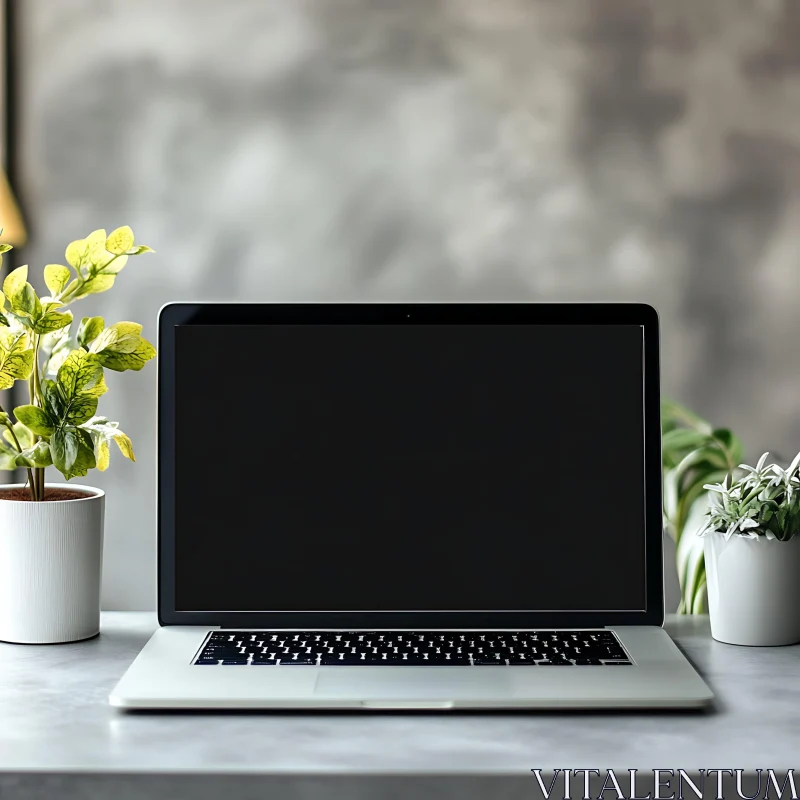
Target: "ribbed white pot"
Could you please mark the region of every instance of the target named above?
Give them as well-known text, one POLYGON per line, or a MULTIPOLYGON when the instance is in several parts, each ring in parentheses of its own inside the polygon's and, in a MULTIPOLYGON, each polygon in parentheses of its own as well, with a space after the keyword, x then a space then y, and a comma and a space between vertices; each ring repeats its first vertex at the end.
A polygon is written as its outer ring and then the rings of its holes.
POLYGON ((71 500, 33 502, 0 499, 0 641, 35 644, 70 642, 93 637, 99 630, 105 494, 96 488, 71 484, 54 484, 47 487, 84 492, 87 497, 71 500))
POLYGON ((712 636, 722 642, 739 645, 762 646, 788 645, 800 642, 800 534, 785 542, 763 538, 756 540, 733 535, 727 542, 722 534, 710 533, 705 536, 704 545, 709 609, 712 636))

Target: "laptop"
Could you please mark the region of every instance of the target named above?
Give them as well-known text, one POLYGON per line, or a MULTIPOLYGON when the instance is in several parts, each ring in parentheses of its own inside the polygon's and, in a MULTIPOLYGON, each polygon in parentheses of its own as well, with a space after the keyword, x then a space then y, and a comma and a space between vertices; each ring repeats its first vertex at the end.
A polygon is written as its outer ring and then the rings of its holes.
POLYGON ((658 320, 652 307, 635 304, 173 304, 163 307, 159 318, 158 459, 158 615, 160 626, 110 694, 110 704, 121 709, 562 709, 699 707, 711 701, 712 692, 664 630, 658 320))

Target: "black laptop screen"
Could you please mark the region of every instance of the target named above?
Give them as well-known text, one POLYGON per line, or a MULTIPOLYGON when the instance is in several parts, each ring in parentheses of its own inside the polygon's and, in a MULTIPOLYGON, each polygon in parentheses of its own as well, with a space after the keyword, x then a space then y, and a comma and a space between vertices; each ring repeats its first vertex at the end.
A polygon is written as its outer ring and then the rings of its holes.
POLYGON ((175 592, 178 611, 639 611, 645 608, 644 442, 643 437, 643 329, 636 325, 447 325, 411 324, 182 326, 176 330, 175 592))

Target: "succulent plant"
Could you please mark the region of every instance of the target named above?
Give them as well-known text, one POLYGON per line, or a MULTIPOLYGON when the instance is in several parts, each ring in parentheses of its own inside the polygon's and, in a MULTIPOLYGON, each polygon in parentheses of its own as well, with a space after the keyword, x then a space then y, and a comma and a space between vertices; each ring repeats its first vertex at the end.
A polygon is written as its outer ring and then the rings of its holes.
POLYGON ((777 464, 765 465, 769 453, 764 453, 754 468, 743 463, 740 467, 744 474, 738 480, 730 481, 726 478, 722 483, 709 484, 704 487, 712 494, 706 522, 699 534, 717 533, 725 535, 726 540, 735 535, 748 538, 787 541, 800 532, 800 452, 786 470, 777 464))

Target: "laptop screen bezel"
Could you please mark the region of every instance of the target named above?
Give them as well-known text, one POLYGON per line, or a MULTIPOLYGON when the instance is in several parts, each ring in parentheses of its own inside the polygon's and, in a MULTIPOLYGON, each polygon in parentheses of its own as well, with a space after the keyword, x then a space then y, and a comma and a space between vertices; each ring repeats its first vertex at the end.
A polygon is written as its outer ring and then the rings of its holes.
MULTIPOLYGON (((167 303, 159 312, 157 489, 158 573, 158 618, 160 625, 187 625, 253 628, 337 629, 416 628, 467 629, 485 628, 520 629, 548 626, 567 627, 595 627, 629 625, 662 625, 664 620, 663 580, 659 328, 657 312, 650 305, 633 303, 183 303, 167 303), (175 451, 175 332, 180 325, 232 325, 315 324, 525 324, 636 325, 643 329, 644 491, 645 495, 645 610, 636 611, 482 611, 342 612, 198 611, 176 610, 175 451)), ((620 566, 620 580, 625 580, 624 567, 620 566)), ((591 459, 583 467, 591 470, 591 459)))

